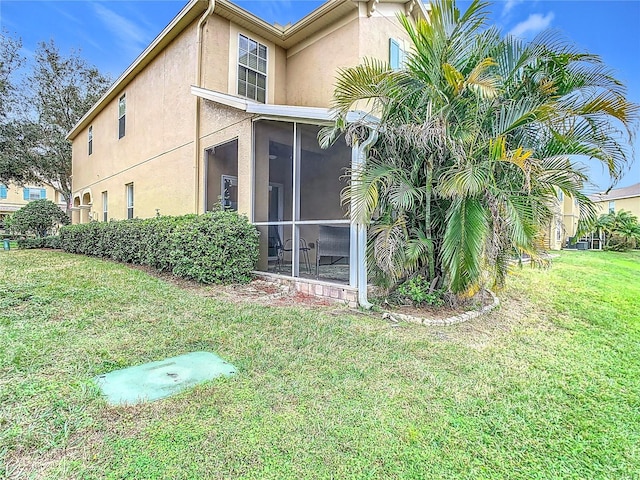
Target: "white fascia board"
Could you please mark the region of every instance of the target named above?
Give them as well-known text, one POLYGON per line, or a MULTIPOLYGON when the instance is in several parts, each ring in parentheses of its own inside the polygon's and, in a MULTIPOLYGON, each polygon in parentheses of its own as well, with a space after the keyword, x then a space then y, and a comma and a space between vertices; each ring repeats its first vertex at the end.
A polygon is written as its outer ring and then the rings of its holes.
MULTIPOLYGON (((334 110, 326 108, 284 105, 266 104, 255 102, 241 97, 207 89, 191 85, 191 93, 196 96, 253 114, 282 118, 294 119, 314 120, 324 122, 333 122, 337 115, 334 110)), ((352 111, 347 114, 347 122, 351 123, 356 121, 360 121, 374 126, 379 123, 379 119, 362 111, 352 111)))
POLYGON ((378 126, 380 122, 379 118, 368 113, 360 110, 354 110, 348 112, 346 118, 347 123, 360 122, 372 127, 378 126))
POLYGON ((191 88, 191 93, 196 96, 237 109, 244 111, 248 111, 247 108, 250 102, 243 98, 219 92, 192 85, 191 88))
POLYGON ((252 103, 247 105, 247 112, 268 116, 282 117, 287 118, 296 119, 316 120, 326 122, 332 121, 334 117, 329 109, 316 107, 309 107, 282 105, 264 104, 252 103))

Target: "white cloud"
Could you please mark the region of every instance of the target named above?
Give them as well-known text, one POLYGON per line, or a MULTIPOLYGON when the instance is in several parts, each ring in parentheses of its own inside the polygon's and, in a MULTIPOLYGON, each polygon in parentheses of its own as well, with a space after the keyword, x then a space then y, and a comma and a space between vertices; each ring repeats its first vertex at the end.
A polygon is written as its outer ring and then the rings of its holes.
POLYGON ((94 9, 98 17, 102 22, 116 37, 121 47, 125 48, 132 53, 139 54, 145 48, 152 38, 150 34, 128 19, 118 14, 98 3, 93 3, 94 9))
POLYGON ((506 0, 503 7, 502 13, 502 17, 504 17, 518 4, 523 2, 525 0, 506 0))
POLYGON ((537 14, 532 14, 524 21, 519 23, 512 28, 509 34, 518 37, 526 36, 529 34, 533 35, 549 27, 554 18, 554 12, 550 12, 545 15, 537 14))

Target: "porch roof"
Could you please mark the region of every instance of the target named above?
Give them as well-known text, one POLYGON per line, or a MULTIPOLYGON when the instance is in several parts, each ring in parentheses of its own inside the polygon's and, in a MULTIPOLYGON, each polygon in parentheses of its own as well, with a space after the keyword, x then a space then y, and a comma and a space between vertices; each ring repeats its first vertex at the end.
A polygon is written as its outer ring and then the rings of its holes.
MULTIPOLYGON (((336 117, 336 111, 327 108, 257 103, 245 98, 199 87, 191 85, 191 92, 192 94, 201 98, 230 107, 245 111, 250 114, 262 115, 294 120, 295 119, 312 120, 329 123, 333 122, 336 117)), ((358 110, 347 113, 347 122, 363 121, 372 125, 378 125, 378 118, 363 111, 358 110)))

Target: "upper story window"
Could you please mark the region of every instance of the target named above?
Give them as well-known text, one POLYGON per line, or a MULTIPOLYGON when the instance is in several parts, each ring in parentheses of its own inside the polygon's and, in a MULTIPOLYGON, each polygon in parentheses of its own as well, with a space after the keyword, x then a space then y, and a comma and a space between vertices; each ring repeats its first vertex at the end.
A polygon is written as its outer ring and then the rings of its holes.
POLYGON ((394 70, 398 70, 404 67, 405 62, 406 58, 406 53, 402 47, 402 43, 398 40, 391 38, 389 40, 389 61, 390 67, 394 70))
POLYGON ((25 187, 23 190, 23 199, 29 201, 35 200, 46 199, 46 189, 42 188, 25 187))
POLYGON ((119 139, 125 136, 126 116, 126 94, 124 94, 119 98, 118 109, 118 137, 119 139))
POLYGON ((561 201, 565 200, 564 199, 564 195, 562 191, 560 189, 558 192, 558 199, 561 201))
POLYGON ((0 199, 6 199, 8 195, 8 189, 6 185, 0 184, 0 199))
POLYGON ((267 47, 240 34, 239 39, 238 80, 238 95, 243 96, 262 103, 266 103, 267 57, 267 47))
POLYGON ((609 203, 608 207, 609 213, 614 213, 615 211, 615 201, 609 201, 609 203))
POLYGON ((92 126, 89 126, 88 133, 88 155, 91 155, 92 153, 93 147, 92 149, 93 137, 93 131, 92 126))

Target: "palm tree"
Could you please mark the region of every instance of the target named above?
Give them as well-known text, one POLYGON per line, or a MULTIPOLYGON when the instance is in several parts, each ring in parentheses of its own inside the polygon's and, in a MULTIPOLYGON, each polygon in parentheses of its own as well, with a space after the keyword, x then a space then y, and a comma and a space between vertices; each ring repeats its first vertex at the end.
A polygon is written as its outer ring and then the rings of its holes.
POLYGON ((640 224, 637 217, 628 211, 622 210, 618 212, 611 212, 600 216, 593 225, 594 230, 603 232, 605 237, 605 241, 604 250, 626 250, 629 248, 635 248, 640 239, 640 224))
MULTIPOLYGON (((399 17, 414 46, 403 69, 395 71, 383 62, 368 59, 361 65, 341 71, 336 86, 333 105, 340 115, 335 127, 345 127, 346 112, 364 100, 379 117, 379 140, 370 152, 364 168, 354 173, 350 186, 343 192, 355 217, 371 226, 370 252, 374 269, 391 287, 417 271, 425 275, 433 284, 442 283, 455 294, 473 293, 482 286, 502 285, 511 255, 524 252, 538 259, 536 240, 552 218, 552 208, 558 189, 578 200, 584 218, 595 218, 593 207, 581 190, 588 176, 572 161, 572 155, 585 155, 605 164, 614 180, 619 177, 629 157, 628 143, 638 118, 638 106, 625 100, 625 87, 611 75, 598 56, 580 52, 556 35, 544 33, 528 44, 512 37, 503 38, 496 28, 486 28, 488 4, 477 0, 461 15, 453 0, 436 0, 432 5, 430 23, 419 21, 415 26, 405 17, 399 17)), ((361 125, 353 124, 346 127, 355 136, 361 125)))

